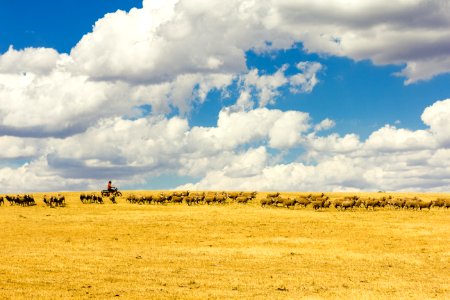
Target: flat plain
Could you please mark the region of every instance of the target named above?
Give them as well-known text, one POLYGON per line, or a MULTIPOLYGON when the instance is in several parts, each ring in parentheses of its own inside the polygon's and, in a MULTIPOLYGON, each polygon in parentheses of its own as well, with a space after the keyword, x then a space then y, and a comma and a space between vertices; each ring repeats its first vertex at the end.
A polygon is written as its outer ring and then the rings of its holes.
MULTIPOLYGON (((66 207, 48 208, 42 202, 43 193, 34 193, 37 206, 23 207, 6 205, 0 206, 0 299, 108 299, 113 298, 136 299, 299 299, 450 299, 450 210, 434 208, 419 211, 378 208, 373 211, 360 208, 349 211, 339 211, 333 208, 317 211, 309 207, 291 209, 259 206, 259 200, 266 195, 261 192, 250 204, 189 205, 184 204, 150 205, 129 204, 124 200, 127 195, 157 194, 158 191, 127 191, 114 205, 107 199, 104 204, 82 204, 79 198, 80 192, 65 192, 66 207)), ((450 196, 442 194, 391 194, 397 197, 416 195, 425 200, 450 196)), ((331 199, 355 194, 329 193, 331 199)), ((370 194, 355 193, 364 196, 378 196, 377 192, 370 194)), ((282 194, 287 197, 298 193, 282 194)))

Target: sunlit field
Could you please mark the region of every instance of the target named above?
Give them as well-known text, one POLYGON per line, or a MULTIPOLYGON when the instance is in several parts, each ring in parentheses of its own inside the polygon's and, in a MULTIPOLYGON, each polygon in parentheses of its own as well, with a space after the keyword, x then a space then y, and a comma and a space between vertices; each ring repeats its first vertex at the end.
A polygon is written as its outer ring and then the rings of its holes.
MULTIPOLYGON (((243 204, 228 200, 223 204, 142 204, 131 204, 125 200, 130 195, 158 195, 159 191, 127 191, 113 203, 106 197, 103 204, 84 204, 79 200, 80 192, 63 193, 66 203, 64 207, 51 207, 44 205, 42 193, 33 194, 37 205, 27 206, 10 205, 7 201, 0 208, 0 299, 130 298, 135 299, 162 298, 189 299, 224 298, 246 299, 353 298, 360 299, 401 298, 424 299, 450 299, 450 210, 436 207, 419 210, 382 207, 339 210, 333 207, 316 210, 312 208, 273 206, 261 207, 260 201, 266 197, 266 193, 258 193, 255 199, 243 204)), ((426 201, 450 197, 443 194, 409 194, 359 193, 360 197, 378 197, 389 195, 396 197, 418 197, 426 201)), ((327 193, 331 201, 355 194, 327 193)), ((281 197, 293 197, 301 193, 282 193, 281 197)))

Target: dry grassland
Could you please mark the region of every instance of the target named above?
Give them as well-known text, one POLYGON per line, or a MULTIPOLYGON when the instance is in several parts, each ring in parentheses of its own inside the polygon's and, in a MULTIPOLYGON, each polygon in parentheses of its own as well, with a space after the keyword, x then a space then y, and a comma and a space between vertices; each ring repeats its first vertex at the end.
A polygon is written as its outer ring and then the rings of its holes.
MULTIPOLYGON (((325 299, 377 299, 384 298, 431 299, 450 299, 450 210, 414 211, 382 209, 374 211, 361 210, 339 212, 332 208, 319 212, 310 209, 261 208, 257 203, 189 206, 185 204, 153 205, 132 205, 119 198, 117 204, 81 204, 78 193, 65 193, 67 206, 63 208, 47 208, 42 202, 42 194, 34 194, 38 206, 20 207, 7 205, 0 207, 0 299, 76 299, 95 298, 156 299, 160 298, 183 299, 231 298, 240 299, 298 299, 302 298, 325 299)), ((443 195, 418 195, 425 199, 443 195)), ((329 194, 336 198, 345 194, 329 194)))

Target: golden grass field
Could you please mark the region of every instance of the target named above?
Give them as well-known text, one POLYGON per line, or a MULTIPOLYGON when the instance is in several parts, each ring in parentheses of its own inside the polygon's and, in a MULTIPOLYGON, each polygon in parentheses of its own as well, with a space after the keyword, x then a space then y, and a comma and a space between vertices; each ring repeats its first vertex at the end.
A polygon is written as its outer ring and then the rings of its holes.
MULTIPOLYGON (((391 210, 387 208, 374 210, 338 211, 332 208, 320 212, 312 209, 261 208, 258 200, 266 194, 260 192, 256 200, 248 204, 203 205, 189 206, 185 204, 141 205, 127 203, 124 197, 118 199, 118 205, 106 200, 105 204, 81 204, 78 192, 66 192, 67 206, 62 208, 47 208, 42 201, 43 194, 35 193, 36 206, 24 207, 5 205, 0 207, 0 299, 118 299, 215 299, 302 299, 450 299, 450 210, 434 209, 421 211, 391 210)), ((421 194, 423 200, 450 195, 421 194)), ((346 194, 329 193, 332 199, 346 194)), ((139 191, 135 195, 154 193, 139 191)), ((375 193, 364 196, 379 196, 375 193)))

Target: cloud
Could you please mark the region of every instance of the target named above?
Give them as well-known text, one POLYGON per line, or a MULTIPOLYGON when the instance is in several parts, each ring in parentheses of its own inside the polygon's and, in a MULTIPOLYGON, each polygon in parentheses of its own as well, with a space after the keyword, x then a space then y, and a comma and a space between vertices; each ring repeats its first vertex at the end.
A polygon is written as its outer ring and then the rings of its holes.
POLYGON ((37 74, 49 74, 56 66, 57 62, 60 58, 59 54, 56 50, 49 48, 26 48, 22 50, 15 50, 11 45, 7 51, 0 56, 0 73, 9 74, 21 74, 29 72, 37 74))
POLYGON ((49 136, 68 136, 83 131, 94 123, 100 118, 117 114, 125 113, 130 110, 124 107, 122 100, 127 93, 128 86, 121 84, 116 84, 105 82, 94 82, 83 76, 74 76, 66 72, 56 70, 47 75, 38 75, 31 73, 24 75, 0 75, 0 99, 5 99, 0 102, 0 134, 16 136, 42 137, 49 136))
POLYGON ((450 187, 450 174, 446 162, 449 155, 448 147, 441 143, 442 137, 447 135, 444 111, 448 100, 441 100, 426 109, 422 117, 428 128, 414 131, 387 125, 373 132, 365 141, 354 134, 340 136, 335 133, 318 137, 315 129, 330 121, 313 124, 308 114, 296 111, 281 111, 276 109, 260 108, 244 111, 234 111, 225 108, 219 114, 216 126, 208 127, 190 126, 186 118, 176 117, 147 116, 135 119, 103 118, 84 132, 66 138, 42 140, 10 138, 3 137, 0 142, 6 146, 3 158, 26 157, 31 161, 19 167, 0 167, 0 178, 6 191, 21 191, 24 183, 24 178, 29 181, 27 189, 35 190, 62 189, 75 189, 80 186, 99 187, 105 178, 112 178, 122 184, 140 183, 161 175, 186 176, 199 179, 178 188, 203 189, 287 190, 332 191, 342 190, 433 191, 443 191, 450 187), (301 148, 298 158, 293 160, 283 155, 301 148), (52 184, 44 184, 47 180, 52 184))
POLYGON ((379 152, 402 151, 412 151, 424 149, 434 149, 436 146, 436 142, 435 138, 429 130, 422 130, 412 131, 405 129, 398 129, 389 125, 387 125, 382 128, 372 133, 366 141, 364 146, 368 149, 379 152))
POLYGON ((318 82, 316 75, 322 68, 321 64, 317 62, 302 61, 295 65, 300 72, 298 72, 291 76, 286 76, 285 73, 289 66, 288 63, 279 68, 275 73, 268 75, 264 74, 260 75, 258 69, 253 69, 246 73, 239 76, 239 83, 241 87, 241 95, 237 102, 236 107, 243 109, 253 107, 254 102, 257 101, 260 107, 264 107, 268 105, 274 105, 278 96, 281 94, 280 89, 283 87, 289 86, 292 93, 310 93, 318 82), (251 100, 254 97, 255 101, 251 100))
POLYGON ((40 152, 39 147, 41 143, 39 140, 31 139, 26 139, 14 137, 6 136, 0 136, 0 150, 1 148, 0 157, 2 159, 12 159, 32 157, 36 157, 40 152))
POLYGON ((314 127, 314 129, 316 132, 324 130, 327 130, 333 128, 335 125, 335 121, 327 118, 323 120, 318 124, 314 127))
MULTIPOLYGON (((297 145, 304 146, 305 152, 295 161, 279 162, 275 157, 267 156, 267 152, 261 156, 264 164, 252 169, 257 172, 248 171, 249 176, 237 176, 219 169, 211 170, 198 182, 180 186, 179 188, 202 189, 278 190, 295 191, 301 190, 316 191, 360 191, 364 190, 375 191, 379 190, 396 191, 432 191, 441 192, 450 189, 450 172, 448 168, 449 145, 446 144, 448 135, 447 120, 450 116, 447 107, 450 100, 442 100, 437 102, 425 109, 422 118, 428 128, 414 131, 387 125, 373 132, 367 139, 362 141, 356 134, 349 134, 341 136, 335 133, 323 136, 317 136, 315 131, 311 132, 303 132, 297 145)), ((311 126, 315 128, 321 127, 322 122, 317 125, 311 126)))
POLYGON ((322 65, 317 62, 311 62, 305 61, 307 62, 301 62, 297 64, 297 68, 303 73, 299 73, 290 77, 291 91, 295 93, 303 92, 304 93, 310 93, 319 81, 316 76, 317 72, 318 72, 322 69, 322 65))
POLYGON ((295 39, 301 41, 308 52, 349 57, 356 60, 368 59, 379 65, 394 64, 401 65, 406 64, 405 68, 400 74, 406 77, 406 83, 429 79, 439 74, 448 73, 450 69, 445 59, 449 53, 450 22, 448 5, 448 1, 428 1, 424 0, 404 1, 393 3, 386 0, 378 1, 348 1, 344 0, 324 1, 301 1, 285 0, 276 2, 272 18, 276 27, 286 32, 290 32, 295 39), (437 64, 444 59, 444 64, 437 64))
POLYGON ((299 62, 296 66, 299 72, 290 76, 285 75, 286 65, 270 75, 261 73, 258 69, 246 70, 246 50, 271 51, 290 48, 296 42, 300 42, 306 51, 331 55, 345 56, 358 60, 369 59, 378 64, 397 64, 406 66, 400 73, 410 83, 448 72, 450 68, 444 59, 450 52, 448 11, 445 1, 403 1, 396 4, 370 1, 364 2, 338 0, 325 2, 295 1, 288 0, 269 2, 245 1, 222 1, 198 2, 175 0, 162 2, 144 1, 143 8, 107 14, 94 25, 92 32, 86 34, 68 55, 46 48, 27 48, 19 51, 11 47, 0 58, 0 99, 15 99, 14 103, 1 105, 0 133, 16 136, 67 136, 84 131, 95 122, 96 118, 135 114, 139 106, 150 105, 152 113, 168 113, 175 109, 187 115, 194 105, 202 104, 210 91, 226 89, 238 75, 243 85, 238 106, 249 110, 255 102, 261 107, 276 103, 280 88, 288 86, 292 92, 311 92, 318 82, 317 73, 323 68, 318 62, 299 62), (31 104, 39 110, 34 114, 29 113, 27 109, 31 104))
MULTIPOLYGON (((242 175, 258 171, 257 166, 263 167, 268 158, 267 147, 274 149, 288 149, 301 143, 302 136, 310 127, 308 114, 295 111, 270 110, 266 108, 253 109, 255 110, 233 112, 225 109, 220 112, 216 126, 210 127, 189 126, 187 119, 175 116, 170 118, 159 116, 150 116, 133 119, 125 119, 117 117, 101 119, 85 131, 68 137, 39 140, 39 144, 30 144, 19 151, 19 147, 29 143, 19 138, 2 138, 1 142, 10 143, 3 155, 10 157, 26 156, 34 167, 39 160, 39 167, 46 170, 31 168, 28 164, 16 169, 17 172, 29 172, 37 170, 38 174, 50 174, 57 177, 63 188, 77 183, 84 179, 90 184, 104 178, 114 177, 128 183, 132 178, 143 179, 166 174, 177 174, 183 176, 202 176, 207 172, 220 169, 228 174, 242 175), (69 180, 60 180, 65 177, 69 180)), ((14 172, 11 168, 2 172, 14 172)), ((45 187, 36 187, 38 190, 45 187)))
POLYGON ((433 104, 425 109, 421 117, 424 123, 430 127, 430 130, 437 139, 439 143, 443 146, 450 147, 450 121, 449 123, 450 116, 450 99, 445 99, 447 100, 438 101, 433 104))
POLYGON ((295 42, 302 43, 307 52, 350 57, 358 61, 368 59, 379 65, 393 64, 406 66, 399 74, 406 77, 406 84, 429 79, 439 74, 450 72, 448 57, 450 50, 450 26, 448 4, 444 1, 401 1, 394 4, 385 0, 360 2, 342 0, 309 2, 305 0, 299 1, 288 0, 263 2, 249 1, 175 1, 167 1, 156 8, 151 2, 145 1, 142 9, 134 9, 129 12, 118 11, 107 15, 96 23, 91 33, 86 34, 72 50, 70 55, 73 60, 72 70, 100 80, 121 80, 137 83, 158 83, 171 81, 181 74, 211 73, 238 74, 246 71, 245 52, 252 49, 259 51, 290 48, 295 42))
POLYGON ((256 90, 258 102, 260 107, 263 107, 269 104, 275 104, 275 99, 279 94, 278 89, 288 83, 288 79, 286 78, 284 73, 287 68, 287 64, 279 69, 272 75, 259 75, 257 69, 253 69, 246 74, 241 77, 241 81, 243 86, 243 90, 247 93, 253 89, 256 90))
POLYGON ((243 21, 238 21, 239 15, 235 16, 236 0, 229 4, 214 3, 215 10, 208 10, 209 4, 200 1, 194 5, 188 1, 167 1, 157 8, 150 2, 144 1, 142 9, 133 9, 128 13, 121 11, 107 15, 96 22, 92 32, 85 35, 71 52, 73 70, 89 76, 98 80, 120 80, 136 83, 158 83, 172 81, 179 75, 199 73, 203 74, 214 73, 233 74, 246 70, 244 49, 236 44, 237 26, 229 26, 234 20, 243 25, 243 21), (227 15, 230 20, 225 22, 220 19, 227 15))

